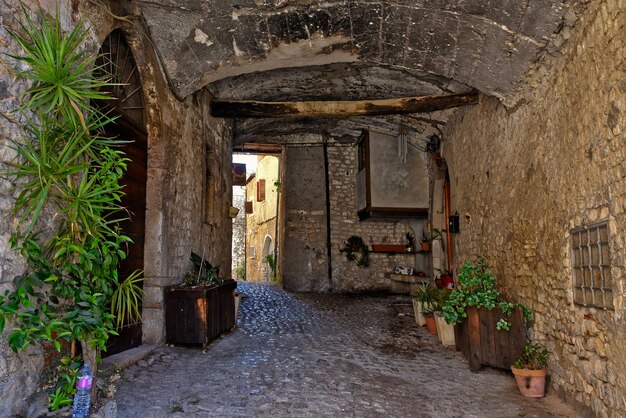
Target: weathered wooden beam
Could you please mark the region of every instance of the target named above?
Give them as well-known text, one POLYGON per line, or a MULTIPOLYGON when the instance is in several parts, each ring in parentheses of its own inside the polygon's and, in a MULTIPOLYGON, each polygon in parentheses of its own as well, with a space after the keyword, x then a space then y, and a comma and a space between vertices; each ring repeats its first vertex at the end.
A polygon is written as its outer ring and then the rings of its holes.
POLYGON ((305 101, 283 102, 213 100, 211 103, 211 113, 213 117, 234 118, 306 118, 329 117, 371 116, 398 114, 423 113, 441 110, 478 103, 478 91, 472 91, 467 93, 453 94, 447 94, 436 96, 422 96, 391 99, 347 101, 305 101))

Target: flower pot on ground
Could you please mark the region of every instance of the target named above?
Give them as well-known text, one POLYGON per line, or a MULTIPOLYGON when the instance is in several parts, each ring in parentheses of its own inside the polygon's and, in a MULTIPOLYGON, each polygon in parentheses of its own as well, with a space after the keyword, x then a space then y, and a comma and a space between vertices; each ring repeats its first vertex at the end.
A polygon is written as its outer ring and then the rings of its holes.
POLYGON ((177 344, 199 344, 206 346, 209 342, 235 327, 235 290, 237 285, 236 281, 229 279, 224 280, 219 278, 219 268, 213 266, 196 254, 192 253, 191 260, 194 264, 195 270, 186 275, 181 285, 168 288, 165 293, 166 338, 168 343, 177 344))
POLYGON ((415 321, 418 326, 422 326, 426 325, 426 322, 422 310, 423 312, 422 302, 419 301, 415 299, 413 299, 413 305, 414 311, 415 321))
POLYGON ((548 350, 537 344, 528 343, 524 348, 524 351, 511 367, 521 394, 527 397, 543 397, 545 394, 545 384, 547 373, 547 362, 548 350))
POLYGON ((484 257, 479 256, 472 260, 467 261, 461 268, 457 277, 458 284, 452 291, 443 308, 443 312, 447 323, 456 325, 455 334, 456 346, 469 361, 470 370, 476 372, 483 365, 508 369, 513 361, 521 354, 525 343, 526 322, 531 320, 531 312, 520 304, 515 304, 501 299, 495 285, 496 279, 484 257))
POLYGON ((433 305, 436 301, 436 294, 437 290, 430 284, 421 284, 417 286, 417 287, 413 301, 414 301, 414 306, 416 323, 421 326, 426 325, 426 321, 423 312, 428 310, 431 314, 433 309, 433 305))
POLYGON ((455 329, 454 325, 447 324, 444 318, 442 313, 436 311, 434 317, 436 324, 438 336, 441 343, 445 346, 455 346, 455 329))
POLYGON ((451 292, 449 289, 436 289, 436 300, 434 306, 435 311, 434 313, 439 341, 445 346, 455 345, 454 325, 446 323, 443 314, 441 310, 450 296, 451 292))
POLYGON ((425 312, 424 315, 426 326, 428 332, 433 335, 437 335, 437 328, 435 320, 435 317, 433 313, 425 312))

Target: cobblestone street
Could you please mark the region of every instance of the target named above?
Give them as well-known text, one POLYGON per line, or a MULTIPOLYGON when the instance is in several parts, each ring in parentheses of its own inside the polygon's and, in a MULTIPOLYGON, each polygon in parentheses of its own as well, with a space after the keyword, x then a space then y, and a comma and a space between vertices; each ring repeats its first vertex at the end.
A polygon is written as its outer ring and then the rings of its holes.
POLYGON ((329 417, 572 417, 579 416, 550 393, 546 398, 536 399, 523 398, 518 392, 513 377, 505 372, 486 369, 472 374, 461 354, 440 345, 434 337, 415 325, 412 315, 397 315, 398 310, 408 312, 410 299, 400 296, 353 296, 326 294, 289 294, 268 285, 239 283, 239 291, 244 294, 237 330, 212 343, 205 352, 198 348, 164 347, 124 371, 115 399, 120 417, 248 417, 252 416, 329 417))

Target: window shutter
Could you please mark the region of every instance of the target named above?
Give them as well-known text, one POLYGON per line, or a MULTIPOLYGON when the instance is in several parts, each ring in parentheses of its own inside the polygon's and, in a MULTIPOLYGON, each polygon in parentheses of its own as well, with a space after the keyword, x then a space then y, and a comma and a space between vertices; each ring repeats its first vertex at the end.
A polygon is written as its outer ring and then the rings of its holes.
POLYGON ((253 202, 251 201, 246 201, 245 204, 245 213, 248 214, 252 214, 253 212, 253 202))
POLYGON ((266 180, 262 179, 257 181, 257 202, 261 202, 265 200, 265 181, 266 180))

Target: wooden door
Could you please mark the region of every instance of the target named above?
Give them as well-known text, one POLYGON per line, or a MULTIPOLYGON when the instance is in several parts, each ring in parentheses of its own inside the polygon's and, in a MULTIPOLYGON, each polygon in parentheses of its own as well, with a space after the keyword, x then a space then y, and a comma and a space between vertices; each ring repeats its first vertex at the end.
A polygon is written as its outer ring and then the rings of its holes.
MULTIPOLYGON (((128 246, 126 259, 121 263, 118 272, 121 281, 137 270, 143 270, 144 264, 145 223, 146 201, 147 159, 147 139, 146 134, 129 123, 124 118, 120 118, 108 130, 107 134, 123 141, 133 141, 121 147, 129 159, 128 167, 122 182, 125 194, 122 200, 122 206, 126 208, 128 219, 121 223, 122 232, 134 241, 128 246)), ((142 322, 128 323, 119 331, 120 335, 111 337, 107 345, 107 355, 111 355, 140 345, 142 341, 142 322)))
MULTIPOLYGON (((145 131, 146 121, 145 106, 139 72, 131 50, 121 29, 115 29, 103 42, 96 65, 96 74, 114 82, 106 91, 114 100, 104 100, 96 103, 105 113, 117 117, 114 123, 107 125, 105 135, 119 139, 121 148, 129 159, 127 170, 122 182, 125 194, 121 203, 127 210, 128 219, 121 224, 122 232, 134 241, 127 249, 127 257, 122 263, 118 271, 120 282, 136 270, 144 270, 144 257, 147 165, 147 135, 145 131)), ((141 322, 126 324, 119 332, 119 336, 110 338, 105 355, 110 355, 141 345, 142 331, 141 322)))

